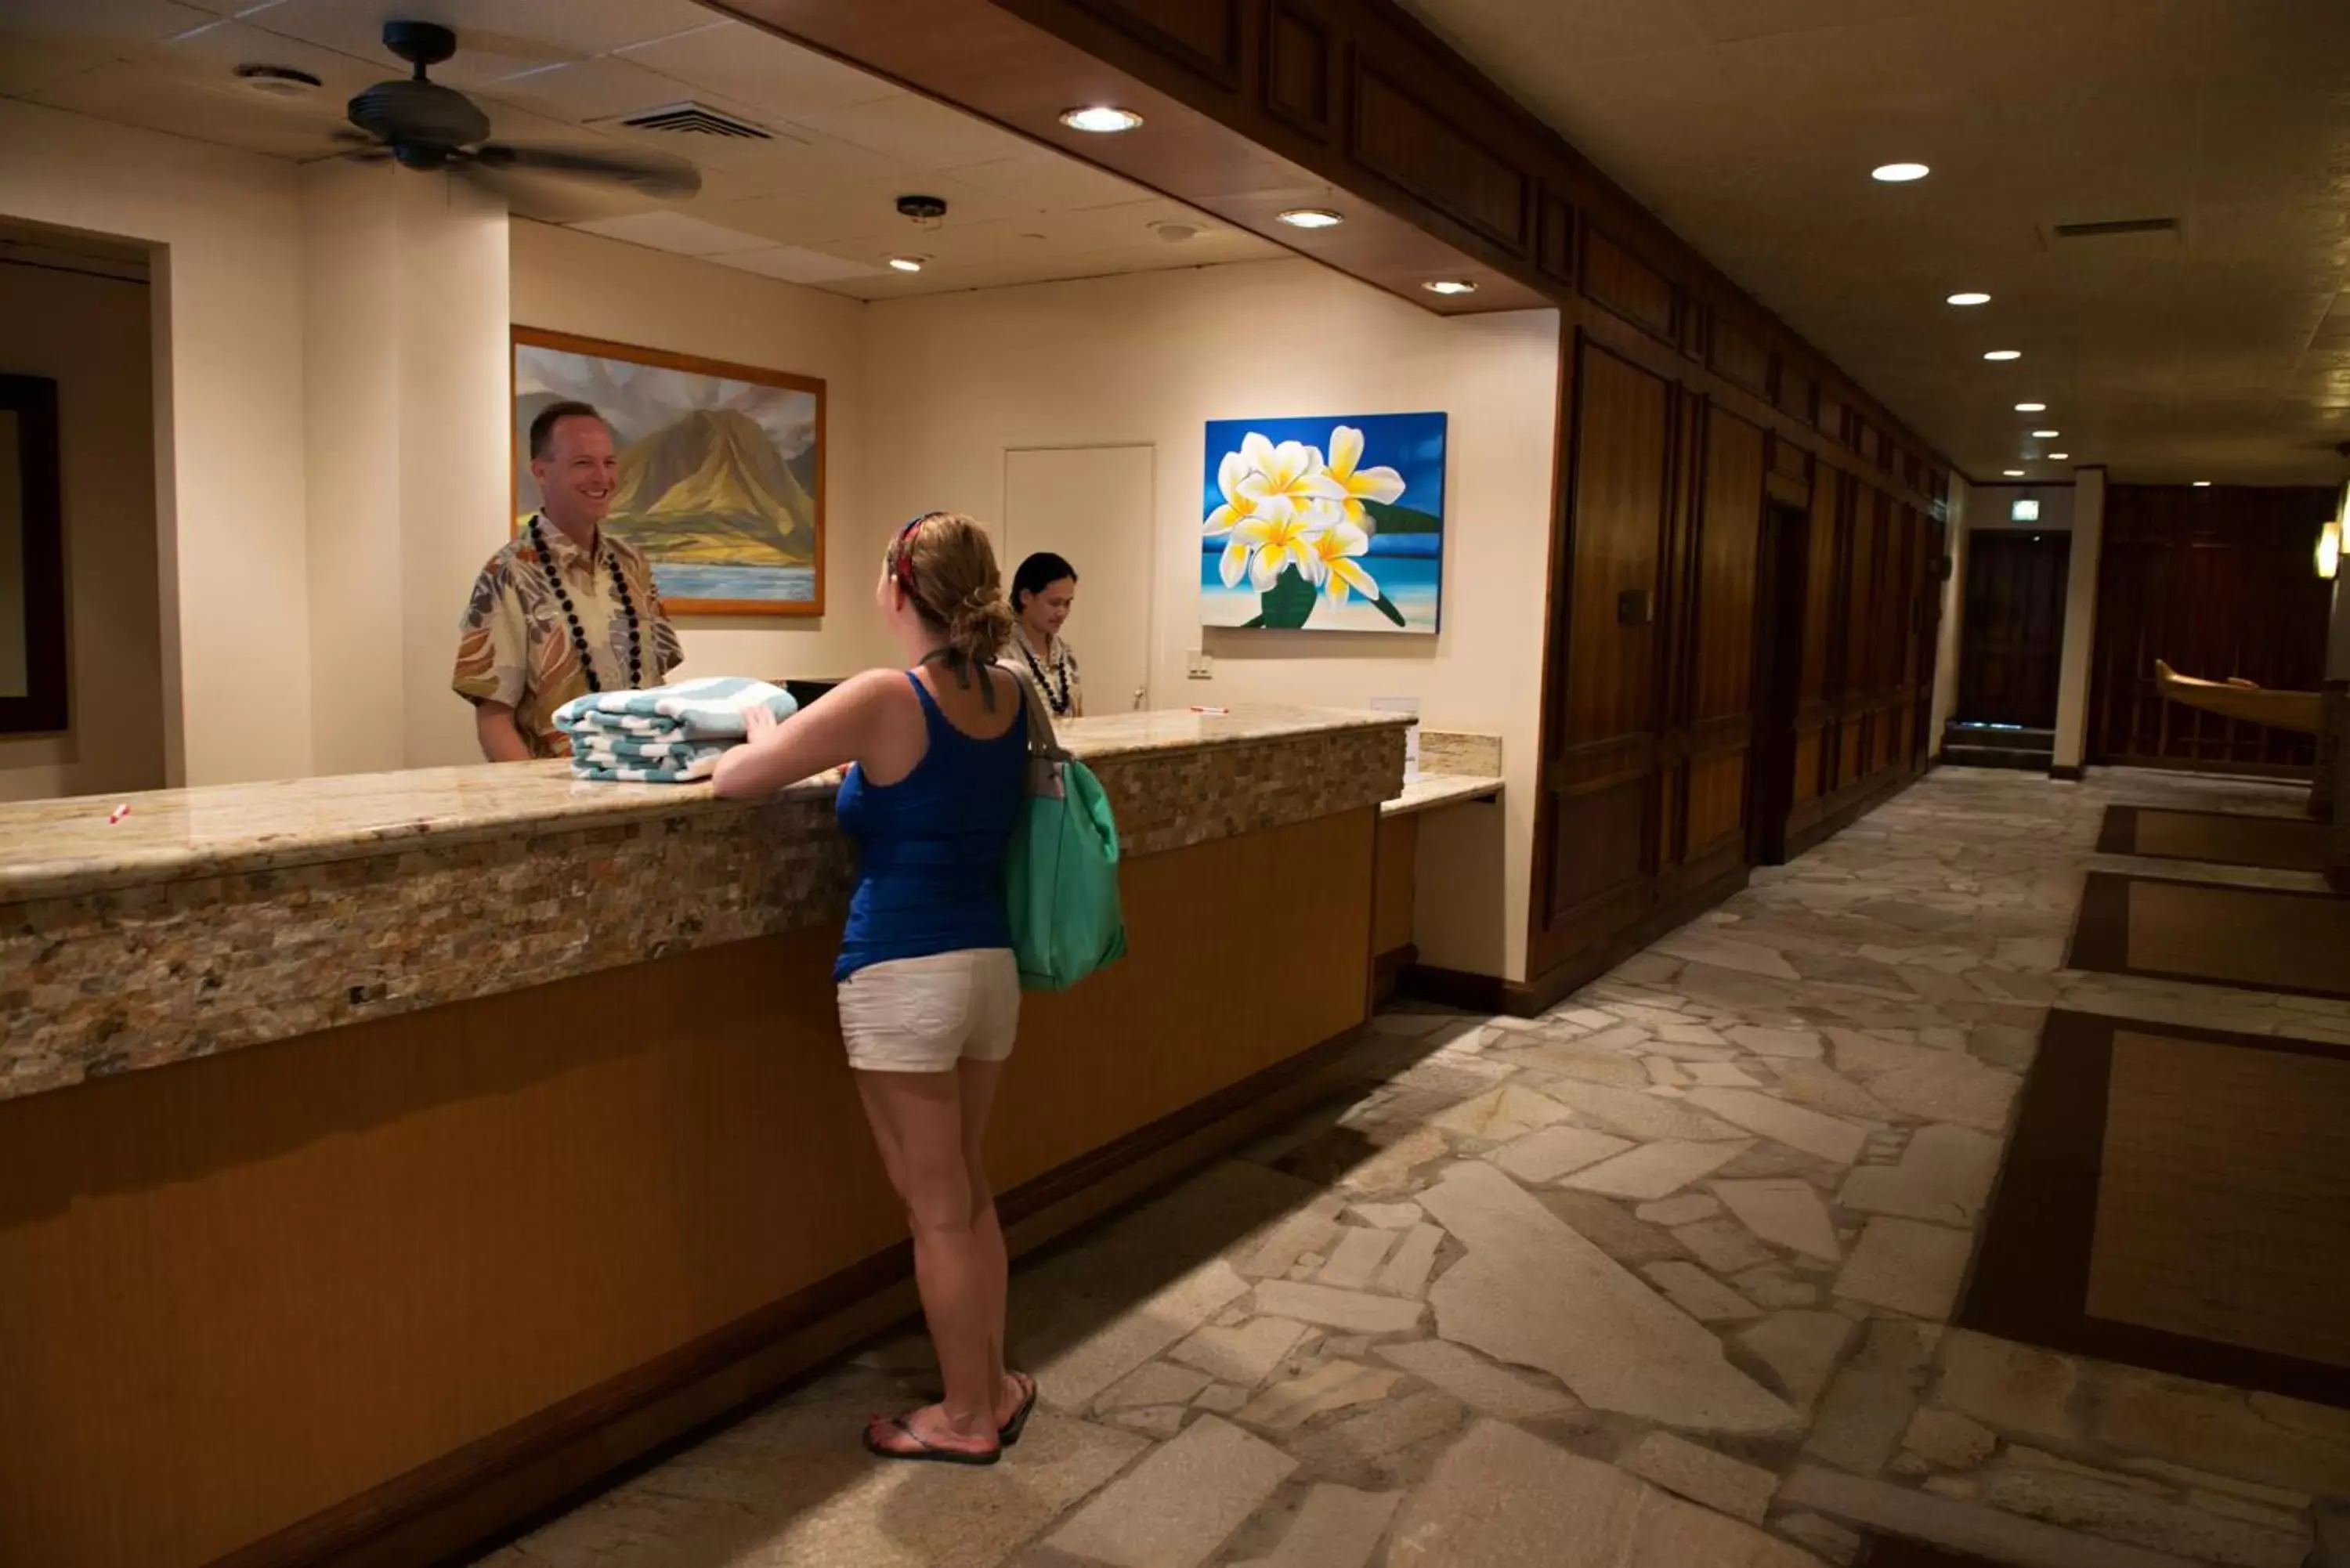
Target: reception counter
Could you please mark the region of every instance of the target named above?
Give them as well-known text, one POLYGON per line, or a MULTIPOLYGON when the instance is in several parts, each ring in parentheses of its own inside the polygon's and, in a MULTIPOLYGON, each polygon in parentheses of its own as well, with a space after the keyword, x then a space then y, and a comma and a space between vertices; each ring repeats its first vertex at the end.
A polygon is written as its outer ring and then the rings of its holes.
MULTIPOLYGON (((758 805, 715 802, 702 787, 580 785, 553 763, 438 770, 190 791, 0 807, 0 1562, 60 1568, 432 1561, 761 1392, 907 1311, 902 1220, 873 1154, 839 1051, 828 974, 852 871, 822 780, 758 805)), ((1225 717, 1153 712, 1071 722, 1063 737, 1100 775, 1121 822, 1131 957, 1066 995, 1030 998, 987 1153, 1018 1246, 1033 1244, 1207 1151, 1201 1140, 1247 1107, 1274 1106, 1366 1017, 1380 805, 1400 793, 1405 722, 1394 715, 1247 709, 1225 717)))

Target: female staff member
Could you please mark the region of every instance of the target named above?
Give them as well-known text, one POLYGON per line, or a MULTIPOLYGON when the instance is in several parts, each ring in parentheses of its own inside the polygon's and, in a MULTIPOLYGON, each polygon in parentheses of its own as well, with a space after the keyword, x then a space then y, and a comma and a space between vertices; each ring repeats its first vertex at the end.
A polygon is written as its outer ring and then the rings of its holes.
POLYGON ((1004 1367, 1006 1251, 980 1151, 1000 1071, 1013 1046, 1020 999, 1003 874, 1024 791, 1027 733, 1022 682, 993 664, 1013 629, 993 552, 982 525, 962 514, 930 513, 910 522, 889 547, 876 596, 880 613, 905 655, 906 669, 866 671, 785 722, 754 717, 748 742, 720 760, 713 784, 720 797, 749 799, 846 763, 837 812, 859 849, 859 875, 835 974, 848 1062, 889 1176, 909 1211, 920 1294, 944 1380, 943 1401, 868 1425, 865 1446, 884 1458, 992 1465, 1019 1435, 1035 1398, 1035 1380, 1004 1367))
POLYGON ((1059 555, 1043 551, 1026 557, 1014 574, 1011 594, 1012 607, 1018 618, 1013 639, 1030 675, 1045 696, 1055 718, 1082 717, 1083 704, 1077 662, 1071 648, 1059 635, 1070 614, 1078 578, 1072 566, 1059 555))

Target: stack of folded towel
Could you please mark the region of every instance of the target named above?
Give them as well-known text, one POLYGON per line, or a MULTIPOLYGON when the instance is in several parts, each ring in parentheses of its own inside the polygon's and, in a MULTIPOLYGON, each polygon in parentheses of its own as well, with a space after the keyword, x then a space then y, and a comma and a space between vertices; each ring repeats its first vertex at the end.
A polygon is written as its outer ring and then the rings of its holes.
POLYGON ((683 783, 708 777, 724 752, 745 739, 747 711, 762 707, 782 720, 795 711, 796 702, 786 691, 763 681, 741 677, 709 677, 647 690, 591 693, 560 706, 553 722, 572 739, 574 775, 588 780, 649 783, 683 783))

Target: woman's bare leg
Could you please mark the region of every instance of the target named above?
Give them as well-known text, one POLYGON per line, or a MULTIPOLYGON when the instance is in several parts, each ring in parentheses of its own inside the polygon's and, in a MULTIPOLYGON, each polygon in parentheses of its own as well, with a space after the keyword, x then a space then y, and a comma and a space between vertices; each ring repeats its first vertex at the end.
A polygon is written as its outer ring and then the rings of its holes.
POLYGON ((965 1060, 959 1065, 962 1143, 971 1201, 971 1223, 981 1292, 988 1308, 990 1386, 995 1389, 994 1411, 998 1426, 1009 1421, 1025 1397, 1025 1389, 1008 1376, 1005 1356, 1008 1264, 1007 1251, 983 1163, 984 1132, 1003 1063, 965 1060))
POLYGON ((995 1233, 993 1262, 984 1254, 973 1224, 974 1205, 963 1141, 962 1082, 955 1072, 904 1073, 858 1070, 854 1075, 888 1172, 907 1210, 913 1243, 918 1289, 944 1381, 944 1399, 905 1418, 918 1438, 932 1446, 980 1451, 996 1447, 997 1407, 1003 1380, 991 1340, 1001 1333, 1002 1241, 995 1233))

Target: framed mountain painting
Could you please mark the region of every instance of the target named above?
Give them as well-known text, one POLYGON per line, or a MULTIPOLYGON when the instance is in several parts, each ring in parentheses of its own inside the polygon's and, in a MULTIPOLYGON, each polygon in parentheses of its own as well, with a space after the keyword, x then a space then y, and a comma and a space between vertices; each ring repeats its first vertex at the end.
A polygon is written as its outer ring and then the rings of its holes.
POLYGON ((577 400, 595 406, 613 430, 619 483, 605 526, 645 551, 659 591, 672 613, 821 616, 823 606, 826 382, 821 379, 516 326, 512 331, 515 527, 536 511, 540 500, 528 466, 527 427, 539 410, 557 400, 577 400))
POLYGON ((1206 428, 1206 472, 1201 499, 1201 617, 1203 627, 1434 634, 1440 619, 1447 416, 1440 412, 1210 421, 1206 428))

